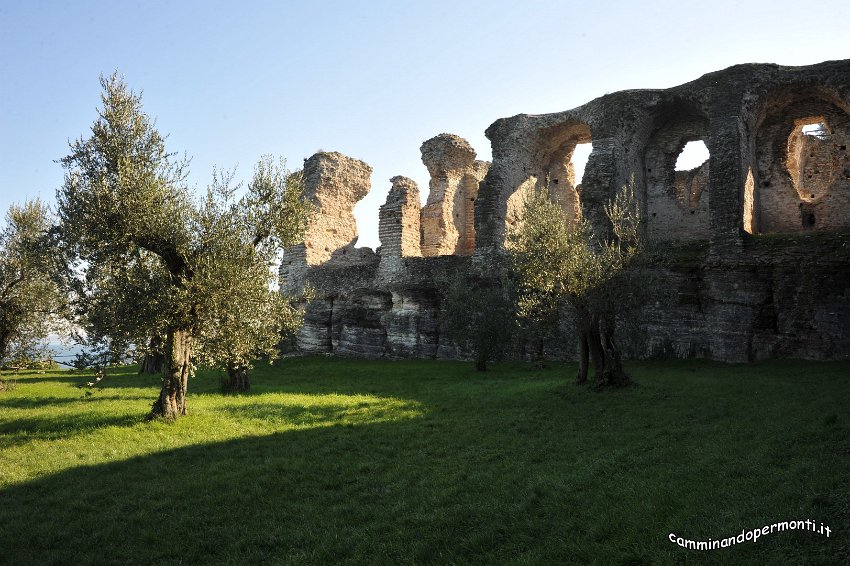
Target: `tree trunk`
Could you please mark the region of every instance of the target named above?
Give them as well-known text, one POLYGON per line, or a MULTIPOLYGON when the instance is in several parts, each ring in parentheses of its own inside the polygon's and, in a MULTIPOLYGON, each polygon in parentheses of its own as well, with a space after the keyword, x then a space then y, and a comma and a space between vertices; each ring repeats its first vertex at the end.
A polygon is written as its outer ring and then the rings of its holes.
POLYGON ((138 373, 157 374, 162 373, 163 369, 164 357, 161 339, 157 337, 150 340, 146 354, 143 356, 138 373))
POLYGON ((477 371, 487 371, 487 361, 486 357, 478 355, 480 356, 476 356, 475 363, 475 367, 477 371))
POLYGON ((578 337, 579 371, 576 382, 580 384, 587 381, 589 364, 593 366, 595 383, 597 387, 613 386, 620 387, 630 384, 630 379, 623 369, 621 353, 614 337, 615 325, 615 320, 612 316, 596 314, 592 314, 579 309, 576 316, 576 325, 578 337))
POLYGON ((164 354, 157 352, 147 352, 144 356, 140 364, 139 373, 153 374, 162 373, 164 361, 164 354))
POLYGON ((228 377, 228 381, 226 385, 226 390, 229 392, 246 392, 250 390, 249 371, 246 367, 240 366, 229 366, 227 369, 228 377))
POLYGON ((605 356, 600 337, 599 316, 594 314, 589 317, 589 323, 587 329, 587 342, 590 361, 594 369, 594 377, 598 383, 602 379, 606 369, 605 364, 605 356))
POLYGON ((10 332, 8 332, 3 328, 0 332, 0 362, 5 362, 8 354, 7 350, 8 350, 10 343, 10 332))
POLYGON ((622 362, 622 356, 614 335, 615 331, 615 319, 611 316, 601 316, 598 323, 600 344, 604 361, 604 370, 601 375, 597 376, 598 381, 597 386, 605 386, 622 387, 630 384, 630 379, 624 370, 622 362))
POLYGON ((152 419, 160 417, 170 421, 187 414, 187 386, 191 371, 191 336, 187 330, 170 328, 167 333, 164 356, 162 388, 158 399, 153 405, 148 418, 152 419))
POLYGON ((588 313, 581 309, 577 309, 576 316, 576 325, 578 344, 579 366, 579 372, 576 378, 576 384, 582 384, 586 383, 588 378, 590 325, 591 323, 588 313))
POLYGON ((16 316, 11 313, 12 307, 9 303, 3 302, 0 306, 0 362, 8 362, 7 357, 10 354, 9 349, 11 345, 15 327, 13 320, 16 316))
POLYGON ((579 363, 579 372, 576 379, 576 384, 583 384, 587 382, 588 374, 589 357, 588 336, 586 329, 580 329, 578 335, 579 363))

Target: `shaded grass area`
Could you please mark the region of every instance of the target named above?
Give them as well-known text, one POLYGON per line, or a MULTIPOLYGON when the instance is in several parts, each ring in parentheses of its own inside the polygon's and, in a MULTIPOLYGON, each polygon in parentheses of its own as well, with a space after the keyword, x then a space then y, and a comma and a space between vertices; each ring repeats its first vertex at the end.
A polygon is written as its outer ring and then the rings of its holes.
POLYGON ((0 395, 0 562, 14 564, 87 563, 496 564, 850 563, 850 416, 850 363, 772 362, 742 366, 697 361, 636 363, 628 366, 639 387, 599 393, 571 384, 576 367, 499 364, 485 374, 473 372, 469 364, 431 361, 375 362, 311 358, 286 360, 281 368, 260 368, 253 377, 254 391, 244 396, 219 396, 217 374, 204 373, 190 384, 190 415, 171 425, 142 421, 157 393, 157 378, 125 372, 107 377, 101 390, 88 397, 76 386, 88 379, 78 374, 18 375, 16 390, 0 395), (779 532, 720 551, 683 550, 668 541, 669 532, 694 540, 718 539, 776 522, 796 519, 821 521, 832 528, 831 538, 811 532, 779 532))

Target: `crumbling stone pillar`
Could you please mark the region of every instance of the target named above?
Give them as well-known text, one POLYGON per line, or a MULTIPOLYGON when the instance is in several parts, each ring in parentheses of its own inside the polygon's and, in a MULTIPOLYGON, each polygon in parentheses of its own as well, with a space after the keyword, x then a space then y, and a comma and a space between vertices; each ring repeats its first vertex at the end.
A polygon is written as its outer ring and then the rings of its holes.
POLYGON ((385 277, 391 277, 390 272, 399 271, 403 266, 402 257, 421 257, 420 236, 420 200, 418 187, 415 182, 406 177, 396 176, 391 179, 392 185, 385 203, 379 209, 380 264, 379 268, 385 277))
POLYGON ((418 187, 414 181, 406 177, 396 176, 391 179, 392 185, 385 204, 380 207, 379 214, 379 235, 381 242, 381 257, 414 257, 421 256, 420 241, 420 200, 418 187))
POLYGON ((357 240, 357 229, 353 209, 357 202, 366 196, 370 189, 372 168, 364 162, 336 152, 319 152, 305 160, 303 168, 305 195, 315 206, 315 211, 311 216, 306 230, 304 242, 286 250, 280 269, 281 285, 285 291, 298 292, 303 286, 308 267, 322 264, 336 256, 352 251, 357 240))
POLYGON ((713 253, 734 252, 740 249, 743 239, 743 201, 746 179, 749 169, 744 157, 745 150, 742 121, 736 116, 712 118, 710 126, 710 138, 707 142, 710 151, 709 170, 709 213, 711 249, 713 253))
POLYGON ((431 175, 428 200, 421 212, 421 250, 423 256, 452 255, 470 255, 475 247, 474 204, 477 197, 479 184, 486 174, 489 163, 475 160, 476 153, 466 140, 451 134, 441 134, 424 142, 421 147, 422 160, 431 175))
POLYGON ((593 139, 593 149, 585 169, 581 199, 582 215, 590 224, 595 234, 602 235, 608 235, 611 230, 610 222, 604 212, 604 208, 608 203, 629 180, 631 172, 624 171, 624 149, 620 140, 613 137, 593 139))

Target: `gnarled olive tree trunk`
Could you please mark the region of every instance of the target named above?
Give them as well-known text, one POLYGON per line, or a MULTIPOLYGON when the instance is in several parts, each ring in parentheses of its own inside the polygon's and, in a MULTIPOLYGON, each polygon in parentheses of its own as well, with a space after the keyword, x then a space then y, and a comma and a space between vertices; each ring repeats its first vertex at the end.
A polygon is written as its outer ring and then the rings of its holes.
POLYGON ((601 374, 597 371, 597 386, 608 386, 621 387, 630 384, 630 379, 624 370, 620 348, 615 339, 615 321, 613 316, 609 315, 603 315, 598 318, 598 333, 603 362, 603 370, 601 374))
POLYGON ((583 318, 579 315, 577 323, 578 353, 579 359, 579 371, 576 380, 577 385, 586 383, 588 378, 589 356, 590 324, 589 318, 583 318))
POLYGON ((141 361, 138 373, 154 374, 158 374, 162 372, 165 358, 163 351, 162 339, 158 338, 152 338, 149 342, 148 349, 141 361))
POLYGON ((161 417, 170 421, 187 414, 187 391, 188 381, 191 374, 191 348, 192 340, 189 331, 182 329, 170 328, 167 333, 164 355, 162 387, 159 397, 154 403, 148 418, 152 419, 161 417))
POLYGON ((225 390, 229 392, 246 392, 250 390, 249 371, 245 366, 234 366, 232 365, 227 367, 228 380, 225 386, 225 390))
POLYGON ((6 358, 11 341, 11 333, 4 326, 0 326, 0 362, 6 358))
POLYGON ((582 384, 587 382, 589 365, 593 365, 595 382, 597 387, 612 386, 618 387, 628 385, 630 380, 623 367, 621 353, 614 336, 615 326, 614 318, 606 315, 594 314, 579 310, 577 314, 577 327, 579 363, 579 372, 577 378, 577 383, 582 384))

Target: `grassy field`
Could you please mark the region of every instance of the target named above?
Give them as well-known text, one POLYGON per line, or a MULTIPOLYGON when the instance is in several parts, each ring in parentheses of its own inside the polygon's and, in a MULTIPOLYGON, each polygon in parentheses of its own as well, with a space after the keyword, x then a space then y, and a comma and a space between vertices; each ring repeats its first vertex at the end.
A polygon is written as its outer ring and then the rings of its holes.
POLYGON ((374 362, 311 358, 286 360, 281 368, 260 367, 254 376, 254 390, 246 396, 220 396, 217 373, 201 373, 190 385, 190 415, 173 424, 143 422, 158 389, 158 377, 117 371, 91 396, 78 386, 89 379, 77 373, 23 373, 15 377, 16 389, 0 393, 0 564, 208 564, 212 563, 515 564, 849 564, 850 553, 850 363, 775 362, 741 366, 700 361, 637 363, 627 366, 639 385, 628 390, 595 392, 570 383, 576 367, 568 365, 499 364, 484 375, 472 371, 470 364, 428 361, 374 362), (812 532, 781 532, 719 550, 686 550, 669 542, 669 533, 695 540, 721 539, 780 521, 808 519, 830 526, 831 537, 812 532))

